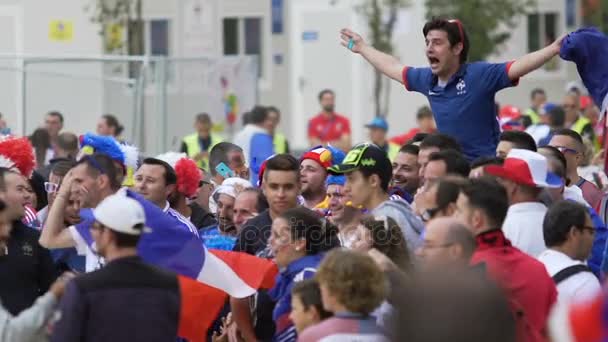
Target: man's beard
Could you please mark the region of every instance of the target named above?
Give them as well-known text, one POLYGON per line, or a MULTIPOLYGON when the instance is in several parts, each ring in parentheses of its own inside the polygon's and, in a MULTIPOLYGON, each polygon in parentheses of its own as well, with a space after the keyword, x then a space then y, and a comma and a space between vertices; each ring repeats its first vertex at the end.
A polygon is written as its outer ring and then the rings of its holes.
POLYGON ((301 194, 305 199, 313 197, 315 194, 320 193, 324 190, 320 189, 317 189, 317 191, 314 191, 314 189, 312 187, 308 186, 304 189, 303 188, 301 194))
POLYGON ((231 235, 235 235, 237 231, 236 227, 233 222, 225 219, 220 218, 218 221, 218 227, 221 232, 225 234, 231 235))
POLYGON ((329 113, 333 113, 334 109, 334 105, 325 105, 327 106, 323 106, 324 111, 329 113))

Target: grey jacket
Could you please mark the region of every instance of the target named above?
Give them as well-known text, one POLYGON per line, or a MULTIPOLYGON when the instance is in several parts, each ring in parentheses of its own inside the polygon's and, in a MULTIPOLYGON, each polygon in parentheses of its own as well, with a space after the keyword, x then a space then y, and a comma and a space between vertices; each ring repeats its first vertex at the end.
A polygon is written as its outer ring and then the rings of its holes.
POLYGON ((375 216, 385 216, 393 218, 400 227, 407 244, 408 249, 412 254, 421 244, 421 235, 424 229, 424 224, 415 214, 408 203, 401 199, 392 199, 384 202, 370 212, 375 216))
POLYGON ((16 341, 23 342, 32 342, 47 341, 47 333, 45 329, 46 324, 54 312, 55 307, 58 302, 55 296, 49 292, 38 298, 31 307, 23 311, 17 316, 14 317, 0 304, 0 342, 12 342, 16 341))

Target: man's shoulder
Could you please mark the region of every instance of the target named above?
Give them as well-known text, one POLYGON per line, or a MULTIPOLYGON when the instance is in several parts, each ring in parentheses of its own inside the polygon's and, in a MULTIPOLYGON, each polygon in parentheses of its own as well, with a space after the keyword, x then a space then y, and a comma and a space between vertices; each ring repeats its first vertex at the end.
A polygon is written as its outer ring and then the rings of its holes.
POLYGON ((74 280, 76 284, 81 291, 90 291, 115 288, 124 288, 151 287, 174 289, 177 287, 177 278, 175 274, 157 267, 145 263, 138 258, 128 258, 129 260, 120 260, 109 263, 104 267, 95 271, 78 276, 74 280))
POLYGON ((272 220, 269 213, 268 209, 267 209, 255 217, 254 217, 245 222, 244 226, 244 230, 249 229, 262 228, 263 226, 267 226, 272 224, 272 220))

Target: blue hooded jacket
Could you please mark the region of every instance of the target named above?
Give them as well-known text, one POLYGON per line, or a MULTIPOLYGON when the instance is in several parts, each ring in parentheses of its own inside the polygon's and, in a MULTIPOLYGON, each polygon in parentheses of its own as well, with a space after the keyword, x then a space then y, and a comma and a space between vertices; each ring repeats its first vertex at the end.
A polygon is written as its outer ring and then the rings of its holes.
POLYGON ((604 111, 608 105, 608 98, 606 97, 608 93, 608 63, 606 63, 608 52, 608 37, 594 27, 581 28, 565 37, 562 43, 560 51, 560 57, 565 60, 574 62, 576 64, 578 73, 594 102, 604 111))

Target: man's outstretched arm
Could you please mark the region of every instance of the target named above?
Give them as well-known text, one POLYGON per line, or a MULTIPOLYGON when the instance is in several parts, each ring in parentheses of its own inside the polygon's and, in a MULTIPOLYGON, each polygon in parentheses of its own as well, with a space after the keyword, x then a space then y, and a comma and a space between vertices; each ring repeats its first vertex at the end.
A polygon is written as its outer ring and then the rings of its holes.
POLYGON ((539 68, 555 56, 559 54, 561 46, 561 43, 566 34, 564 34, 547 47, 533 52, 523 56, 514 61, 508 72, 509 79, 516 80, 533 71, 539 68))
POLYGON ((364 57, 370 64, 385 75, 403 84, 402 73, 404 66, 398 59, 390 55, 380 51, 367 44, 361 36, 349 29, 345 29, 340 30, 341 36, 341 44, 349 49, 349 42, 350 44, 350 50, 355 53, 357 53, 364 57))

